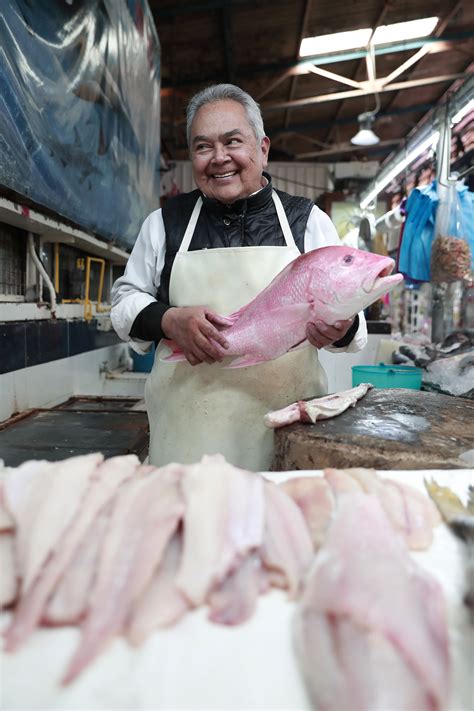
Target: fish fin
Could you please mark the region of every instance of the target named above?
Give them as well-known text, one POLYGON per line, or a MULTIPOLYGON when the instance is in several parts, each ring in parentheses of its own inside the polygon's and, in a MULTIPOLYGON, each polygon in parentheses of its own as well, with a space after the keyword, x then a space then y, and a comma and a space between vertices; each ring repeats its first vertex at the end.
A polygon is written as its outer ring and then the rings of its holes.
POLYGON ((310 345, 308 339, 305 338, 304 340, 300 342, 293 346, 287 351, 288 353, 297 351, 310 345))
POLYGON ((246 367, 258 364, 265 362, 268 362, 268 359, 260 358, 250 355, 245 355, 231 361, 228 365, 224 365, 223 368, 229 369, 233 369, 246 367))
POLYGON ((163 339, 162 341, 172 352, 167 356, 159 358, 162 362, 178 362, 185 361, 186 359, 182 351, 173 340, 169 339, 163 339))

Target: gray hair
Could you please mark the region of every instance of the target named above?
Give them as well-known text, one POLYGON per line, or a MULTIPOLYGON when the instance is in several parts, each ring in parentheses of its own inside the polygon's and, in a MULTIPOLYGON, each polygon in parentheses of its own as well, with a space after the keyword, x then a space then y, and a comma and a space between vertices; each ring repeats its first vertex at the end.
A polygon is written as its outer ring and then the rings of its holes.
POLYGON ((249 94, 238 87, 231 84, 222 83, 210 86, 200 91, 191 98, 187 107, 186 114, 186 131, 188 146, 190 143, 191 125, 198 110, 204 105, 213 103, 218 101, 230 99, 242 105, 246 113, 247 119, 254 132, 257 141, 261 141, 265 136, 263 121, 259 105, 249 94))

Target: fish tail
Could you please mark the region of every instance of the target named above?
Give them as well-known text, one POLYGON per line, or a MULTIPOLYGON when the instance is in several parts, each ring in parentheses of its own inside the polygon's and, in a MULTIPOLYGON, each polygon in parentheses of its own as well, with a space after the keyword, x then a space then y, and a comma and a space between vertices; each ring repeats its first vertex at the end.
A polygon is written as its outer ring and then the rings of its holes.
POLYGON ((178 362, 185 361, 186 359, 183 352, 176 344, 173 340, 167 339, 163 339, 163 343, 172 351, 168 356, 160 358, 161 361, 168 362, 178 362))

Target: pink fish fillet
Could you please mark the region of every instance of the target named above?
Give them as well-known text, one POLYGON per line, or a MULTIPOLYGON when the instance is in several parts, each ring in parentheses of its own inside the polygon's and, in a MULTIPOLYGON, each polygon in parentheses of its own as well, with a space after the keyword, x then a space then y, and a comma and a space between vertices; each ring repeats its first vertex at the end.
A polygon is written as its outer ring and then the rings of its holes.
POLYGON ((264 424, 270 428, 278 428, 298 421, 315 423, 317 420, 328 419, 339 415, 350 407, 354 407, 357 401, 363 397, 373 386, 367 383, 363 383, 354 388, 307 401, 303 400, 293 403, 285 408, 267 413, 264 417, 264 424))
POLYGON ((250 551, 257 549, 262 544, 264 511, 263 480, 260 475, 234 467, 220 455, 205 456, 200 463, 187 467, 182 483, 183 494, 186 502, 186 511, 184 521, 184 549, 180 568, 176 579, 177 585, 193 606, 199 606, 205 601, 210 591, 230 574, 250 551))
POLYGON ((142 480, 125 483, 117 500, 102 547, 97 578, 91 596, 90 606, 83 626, 81 640, 61 683, 68 684, 94 659, 113 635, 121 632, 136 600, 150 582, 169 541, 176 530, 184 511, 184 505, 178 484, 183 469, 177 465, 169 465, 150 474, 142 480))
POLYGON ((297 477, 283 482, 280 486, 295 502, 302 512, 310 533, 313 544, 316 549, 319 548, 323 541, 332 515, 335 504, 335 499, 331 489, 327 481, 322 477, 308 476, 310 477, 297 477))
POLYGON ((270 580, 272 585, 288 589, 288 595, 290 599, 296 598, 300 592, 303 580, 314 555, 313 544, 303 514, 293 500, 277 485, 270 482, 265 482, 265 532, 264 541, 261 552, 261 558, 264 565, 271 573, 270 580))
MULTIPOLYGON (((23 592, 13 618, 6 632, 5 649, 11 652, 25 641, 41 619, 46 604, 61 576, 73 559, 77 550, 99 512, 111 499, 122 482, 131 477, 139 465, 139 459, 134 455, 110 458, 95 468, 91 476, 90 483, 82 502, 81 507, 75 518, 66 529, 62 538, 54 541, 51 545, 50 554, 29 588, 23 592)), ((68 476, 63 472, 59 475, 65 478, 68 476)))
POLYGON ((182 533, 177 531, 167 545, 164 555, 148 585, 134 603, 130 617, 127 623, 126 637, 133 646, 139 646, 156 628, 169 626, 175 623, 186 613, 190 606, 183 594, 179 590, 175 582, 176 574, 181 560, 182 548, 182 533))
POLYGON ((210 594, 208 599, 209 611, 209 619, 213 622, 224 625, 236 625, 241 624, 251 618, 256 608, 258 597, 261 591, 261 562, 258 554, 254 553, 248 555, 240 565, 210 594))
POLYGON ((95 518, 71 561, 64 572, 47 603, 42 618, 42 624, 53 626, 79 624, 86 611, 98 566, 98 559, 109 520, 113 505, 113 499, 95 518))
POLYGON ((417 711, 440 711, 445 707, 450 691, 450 668, 447 612, 441 589, 437 582, 417 565, 401 539, 395 533, 378 499, 371 495, 361 493, 342 497, 324 543, 311 570, 295 622, 295 636, 298 658, 311 699, 315 707, 331 711, 346 709, 417 711))
POLYGON ((96 468, 103 460, 103 454, 95 453, 65 459, 57 462, 27 462, 6 479, 5 484, 6 501, 13 516, 17 527, 16 554, 21 580, 21 594, 27 592, 49 556, 73 520, 80 507, 91 478, 96 468), (15 504, 17 480, 30 469, 33 473, 21 499, 15 504))
POLYGON ((413 487, 395 481, 389 478, 379 477, 375 470, 360 468, 351 468, 344 471, 356 480, 365 492, 374 494, 378 497, 394 528, 401 533, 409 548, 416 550, 423 550, 429 547, 433 539, 433 527, 440 522, 440 517, 434 504, 427 496, 413 487))
MULTIPOLYGON (((283 269, 257 297, 227 318, 233 324, 224 332, 230 347, 224 354, 236 358, 224 367, 244 367, 274 359, 307 343, 305 334, 307 323, 317 318, 329 324, 351 317, 385 294, 403 279, 401 274, 391 275, 395 264, 392 259, 349 247, 340 245, 319 248, 299 256, 283 269)), ((164 361, 177 361, 186 359, 174 342, 168 342, 173 351, 164 361)))
POLYGON ((14 535, 10 532, 0 532, 0 609, 7 607, 16 600, 18 591, 18 579, 14 555, 14 535))

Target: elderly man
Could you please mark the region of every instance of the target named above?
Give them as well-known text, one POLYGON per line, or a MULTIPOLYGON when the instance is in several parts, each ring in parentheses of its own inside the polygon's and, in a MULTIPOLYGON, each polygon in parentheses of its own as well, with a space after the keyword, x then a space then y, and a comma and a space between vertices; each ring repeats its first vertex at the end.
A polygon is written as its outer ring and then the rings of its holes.
POLYGON ((198 461, 204 453, 221 453, 233 464, 255 470, 269 469, 272 452, 272 432, 264 428, 263 417, 268 410, 280 408, 296 400, 327 394, 327 379, 318 361, 317 349, 326 347, 334 351, 359 350, 366 344, 366 329, 363 314, 331 326, 317 321, 307 325, 308 346, 259 365, 235 370, 222 368, 227 346, 224 315, 230 314, 255 297, 288 263, 307 250, 340 243, 331 219, 309 200, 273 189, 270 175, 265 172, 271 140, 265 135, 259 104, 237 86, 222 84, 204 89, 192 98, 187 109, 187 137, 197 190, 173 198, 146 218, 122 277, 114 283, 112 299, 112 323, 119 336, 141 354, 163 338, 173 339, 186 356, 187 362, 164 362, 162 357, 170 352, 162 341, 158 346, 154 366, 146 382, 145 397, 150 425, 150 462, 158 466, 173 461, 185 463, 198 461))

